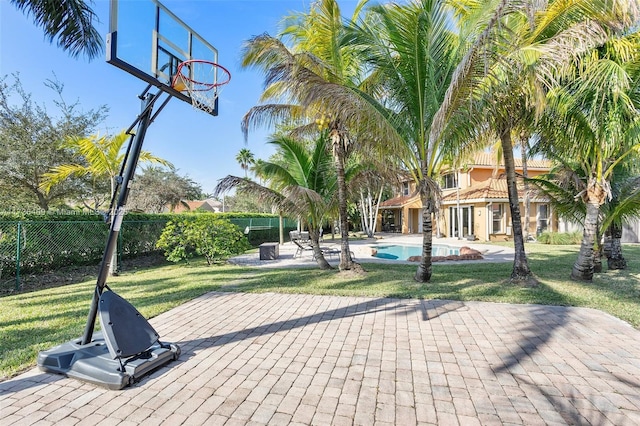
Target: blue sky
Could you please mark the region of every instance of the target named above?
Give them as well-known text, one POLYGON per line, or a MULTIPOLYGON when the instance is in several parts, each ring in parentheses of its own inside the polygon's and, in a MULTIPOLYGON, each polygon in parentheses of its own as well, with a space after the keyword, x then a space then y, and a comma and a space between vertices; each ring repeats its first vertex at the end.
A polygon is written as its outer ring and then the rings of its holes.
MULTIPOLYGON (((241 118, 258 100, 262 90, 262 77, 258 72, 240 69, 240 49, 245 40, 263 33, 276 34, 281 18, 294 11, 306 11, 311 0, 180 0, 179 9, 188 11, 187 16, 174 10, 175 1, 162 1, 165 5, 218 49, 220 63, 230 70, 233 78, 220 95, 220 114, 216 118, 195 110, 185 103, 174 98, 150 127, 143 148, 172 162, 182 175, 186 175, 200 184, 205 192, 212 192, 217 180, 229 174, 240 176, 244 173, 234 158, 239 150, 246 147, 258 158, 267 159, 273 151, 267 143, 269 129, 251 132, 246 146, 240 128, 241 118)), ((18 72, 24 87, 38 103, 44 103, 53 114, 55 110, 52 101, 56 94, 44 85, 45 80, 56 77, 65 87, 63 94, 67 102, 78 101, 83 111, 105 104, 110 108, 109 117, 97 127, 101 134, 114 134, 128 127, 140 111, 138 95, 145 87, 145 83, 131 75, 105 62, 103 55, 89 63, 84 57, 73 59, 55 45, 48 42, 40 29, 33 24, 31 18, 18 11, 6 0, 0 0, 0 76, 18 72)), ((100 20, 98 28, 103 37, 108 33, 109 17, 109 0, 96 0, 92 5, 100 20)), ((351 14, 357 1, 341 0, 340 4, 343 14, 351 14)))

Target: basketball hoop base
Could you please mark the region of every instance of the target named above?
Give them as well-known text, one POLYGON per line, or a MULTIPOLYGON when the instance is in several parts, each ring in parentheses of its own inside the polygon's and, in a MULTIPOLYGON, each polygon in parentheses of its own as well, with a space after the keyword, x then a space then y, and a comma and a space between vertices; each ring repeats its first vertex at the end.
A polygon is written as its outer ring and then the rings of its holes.
POLYGON ((39 353, 37 362, 39 367, 44 371, 61 374, 115 390, 125 387, 137 381, 143 376, 178 358, 180 354, 180 348, 176 345, 160 343, 158 335, 145 318, 127 301, 112 291, 106 291, 101 294, 99 301, 100 320, 103 332, 95 334, 93 339, 86 344, 82 344, 83 339, 78 339, 39 353))
POLYGON ((100 332, 96 332, 93 341, 85 345, 80 344, 81 339, 73 340, 38 354, 37 363, 40 370, 50 373, 59 374, 113 390, 119 390, 135 383, 145 376, 178 358, 180 354, 180 348, 173 344, 155 344, 142 354, 126 359, 113 359, 110 354, 105 340, 100 332))

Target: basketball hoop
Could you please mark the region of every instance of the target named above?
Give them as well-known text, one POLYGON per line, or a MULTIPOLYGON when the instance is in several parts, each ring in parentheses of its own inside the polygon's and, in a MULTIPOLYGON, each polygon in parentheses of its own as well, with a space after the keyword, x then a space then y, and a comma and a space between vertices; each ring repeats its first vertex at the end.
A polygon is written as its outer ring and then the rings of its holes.
POLYGON ((215 109, 216 100, 220 92, 220 87, 229 83, 231 76, 230 72, 222 66, 214 62, 205 60, 188 60, 179 64, 175 75, 171 83, 171 87, 177 91, 182 92, 187 92, 191 98, 193 107, 200 110, 210 113, 215 109), (219 70, 222 75, 219 77, 219 70))

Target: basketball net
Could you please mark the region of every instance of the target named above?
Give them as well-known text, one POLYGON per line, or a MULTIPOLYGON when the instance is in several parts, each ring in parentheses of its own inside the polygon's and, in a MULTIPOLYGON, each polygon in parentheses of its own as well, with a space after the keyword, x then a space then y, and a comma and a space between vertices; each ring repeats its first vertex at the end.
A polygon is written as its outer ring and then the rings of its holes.
POLYGON ((177 72, 172 82, 172 87, 177 91, 184 93, 188 93, 191 99, 192 105, 195 109, 211 113, 215 110, 216 104, 216 100, 221 92, 221 88, 229 82, 231 77, 229 71, 225 68, 211 61, 197 60, 190 60, 181 63, 178 67, 177 72))

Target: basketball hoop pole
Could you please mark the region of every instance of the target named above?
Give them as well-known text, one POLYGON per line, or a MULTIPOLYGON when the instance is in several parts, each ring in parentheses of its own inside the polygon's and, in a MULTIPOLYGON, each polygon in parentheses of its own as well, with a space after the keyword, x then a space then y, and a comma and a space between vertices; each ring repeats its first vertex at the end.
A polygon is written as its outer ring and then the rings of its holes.
POLYGON ((154 94, 149 92, 150 84, 139 97, 142 101, 142 112, 126 132, 131 136, 123 164, 120 171, 119 183, 111 199, 112 215, 109 225, 109 233, 92 300, 83 336, 52 348, 38 353, 37 364, 42 371, 61 374, 115 390, 121 389, 136 382, 151 372, 178 358, 181 352, 178 345, 161 342, 159 335, 148 322, 132 305, 109 288, 106 284, 112 259, 117 247, 117 241, 125 213, 125 207, 147 130, 150 124, 171 98, 170 94, 153 115, 154 105, 163 91, 161 90, 154 94), (102 331, 94 333, 95 324, 99 312, 102 331), (136 134, 130 132, 137 124, 136 134))
MULTIPOLYGON (((154 104, 159 94, 148 93, 149 86, 141 96, 142 102, 142 113, 130 127, 130 130, 137 123, 137 130, 133 138, 129 152, 125 159, 124 169, 117 204, 115 208, 115 214, 110 221, 110 230, 107 241, 93 296, 90 310, 81 344, 85 345, 91 342, 98 309, 98 302, 106 283, 114 253, 117 247, 117 240, 125 213, 125 207, 130 189, 130 183, 133 179, 146 133, 151 120, 154 104)), ((117 197, 114 192, 113 198, 117 197)))

